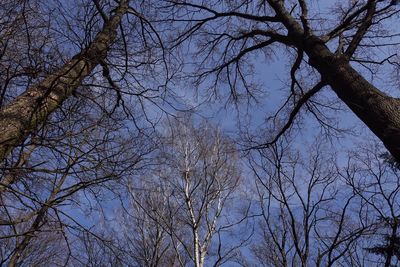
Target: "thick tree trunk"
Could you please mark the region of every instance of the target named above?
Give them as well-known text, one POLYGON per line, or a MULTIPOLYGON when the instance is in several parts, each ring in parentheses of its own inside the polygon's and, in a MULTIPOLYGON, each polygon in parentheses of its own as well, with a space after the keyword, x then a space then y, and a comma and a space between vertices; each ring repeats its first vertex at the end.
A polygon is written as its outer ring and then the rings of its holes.
POLYGON ((62 104, 64 100, 68 98, 81 83, 84 78, 88 76, 101 60, 105 59, 108 50, 110 46, 115 40, 117 33, 117 29, 123 16, 127 12, 128 6, 128 0, 121 0, 119 5, 114 14, 105 23, 102 31, 98 33, 94 40, 88 48, 76 55, 58 71, 47 77, 40 83, 28 89, 0 111, 0 161, 3 161, 15 147, 22 144, 29 136, 34 131, 47 120, 48 116, 62 104))
POLYGON ((342 55, 335 55, 323 44, 319 42, 315 42, 306 45, 304 48, 310 59, 310 64, 319 71, 323 80, 327 82, 342 101, 361 119, 382 142, 399 163, 400 161, 400 99, 390 97, 378 89, 366 80, 349 64, 347 59, 342 55))
POLYGON ((390 97, 378 89, 366 80, 350 65, 348 60, 344 55, 332 53, 321 39, 309 33, 307 34, 302 27, 291 15, 285 8, 282 1, 272 0, 267 0, 275 11, 277 16, 288 30, 288 34, 294 45, 306 52, 309 58, 309 63, 320 73, 323 80, 327 82, 338 96, 371 130, 383 143, 397 161, 400 162, 400 99, 390 97))

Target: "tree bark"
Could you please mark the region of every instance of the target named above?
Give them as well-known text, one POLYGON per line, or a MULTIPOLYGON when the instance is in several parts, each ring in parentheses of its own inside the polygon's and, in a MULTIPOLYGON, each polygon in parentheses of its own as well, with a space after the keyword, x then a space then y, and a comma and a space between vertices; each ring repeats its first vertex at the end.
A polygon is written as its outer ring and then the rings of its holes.
POLYGON ((55 73, 50 75, 37 85, 29 88, 0 111, 0 161, 4 161, 14 148, 24 143, 31 133, 47 121, 48 116, 58 108, 62 104, 64 100, 71 96, 80 84, 105 57, 110 46, 115 41, 117 34, 117 29, 123 16, 128 11, 128 4, 129 0, 121 0, 119 6, 115 9, 115 13, 105 23, 103 28, 97 35, 91 44, 87 48, 76 55, 55 73))
POLYGON ((326 46, 316 42, 316 44, 305 49, 310 58, 310 64, 319 71, 323 80, 327 82, 340 99, 356 114, 382 142, 396 160, 400 163, 400 99, 388 96, 366 80, 351 66, 345 56, 332 54, 326 46))
POLYGON ((332 89, 337 95, 369 128, 382 142, 396 160, 400 163, 400 99, 390 97, 370 83, 350 65, 349 60, 345 55, 332 53, 322 40, 311 33, 306 33, 301 26, 291 15, 285 8, 282 1, 267 0, 276 13, 280 20, 288 30, 288 36, 293 42, 296 47, 303 49, 309 57, 309 62, 321 75, 322 80, 328 83, 332 89))

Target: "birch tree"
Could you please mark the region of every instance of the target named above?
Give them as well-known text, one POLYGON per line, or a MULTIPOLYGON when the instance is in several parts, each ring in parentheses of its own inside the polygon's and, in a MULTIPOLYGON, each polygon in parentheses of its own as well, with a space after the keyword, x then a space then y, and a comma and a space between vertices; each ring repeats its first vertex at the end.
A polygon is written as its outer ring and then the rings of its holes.
MULTIPOLYGON (((241 219, 234 217, 234 210, 227 211, 228 206, 233 208, 234 193, 239 184, 240 172, 237 152, 233 142, 223 135, 220 130, 205 122, 196 126, 186 114, 183 118, 169 120, 160 140, 162 145, 158 159, 159 167, 149 176, 142 177, 142 182, 132 182, 132 198, 133 207, 140 207, 142 211, 134 213, 129 218, 140 221, 132 230, 139 237, 146 238, 136 244, 148 245, 154 244, 153 248, 161 258, 158 262, 164 262, 168 261, 171 266, 185 266, 189 264, 199 267, 213 263, 218 266, 231 259, 242 244, 239 240, 227 245, 222 239, 241 219), (156 235, 147 235, 151 233, 159 233, 156 235), (162 258, 160 252, 164 254, 162 258)), ((149 249, 143 249, 135 250, 142 255, 149 255, 149 249)))

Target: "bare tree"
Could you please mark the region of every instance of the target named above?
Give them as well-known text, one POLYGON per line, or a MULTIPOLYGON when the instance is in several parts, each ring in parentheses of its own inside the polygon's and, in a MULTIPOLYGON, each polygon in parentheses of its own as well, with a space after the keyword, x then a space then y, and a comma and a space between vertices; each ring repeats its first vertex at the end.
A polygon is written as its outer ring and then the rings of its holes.
POLYGON ((89 75, 96 66, 106 57, 108 49, 116 37, 116 31, 120 23, 123 16, 128 12, 128 1, 121 1, 111 17, 106 21, 102 30, 96 37, 87 49, 78 54, 64 66, 56 72, 47 77, 37 85, 30 88, 17 98, 1 109, 1 116, 0 128, 2 132, 0 143, 0 159, 2 162, 12 149, 24 142, 31 132, 46 121, 47 117, 67 98, 72 95, 85 77, 89 75))
MULTIPOLYGON (((126 259, 130 259, 131 264, 135 266, 146 266, 150 267, 159 266, 179 266, 188 264, 190 260, 184 253, 181 246, 177 240, 170 235, 170 229, 179 229, 184 226, 175 219, 173 214, 168 212, 173 208, 167 205, 169 196, 166 192, 168 189, 159 184, 153 182, 151 178, 147 177, 140 181, 136 181, 129 185, 129 195, 127 196, 130 201, 126 208, 121 210, 118 217, 124 235, 121 244, 126 259)), ((176 233, 181 239, 184 235, 184 231, 176 233)))
POLYGON ((0 234, 2 242, 1 262, 10 266, 33 265, 38 261, 45 258, 41 263, 68 265, 78 258, 84 259, 81 243, 102 245, 105 252, 108 239, 95 239, 86 242, 84 237, 96 237, 89 220, 103 216, 104 205, 117 194, 124 177, 138 172, 143 166, 144 160, 151 150, 151 131, 143 127, 144 105, 140 97, 145 97, 139 69, 148 62, 151 42, 147 40, 148 48, 141 47, 142 40, 132 44, 131 40, 138 36, 147 38, 143 32, 136 32, 137 21, 146 21, 135 10, 135 5, 128 6, 127 1, 81 1, 73 2, 55 1, 50 4, 46 1, 3 1, 0 5, 3 17, 0 22, 2 40, 0 66, 3 70, 0 75, 2 112, 8 110, 15 113, 13 118, 1 117, 4 127, 19 131, 16 136, 10 132, 10 140, 4 138, 2 154, 0 185, 0 234), (130 86, 133 82, 137 86, 128 88, 130 94, 119 92, 120 85, 130 86), (129 27, 123 28, 123 16, 130 14, 129 27), (129 58, 138 46, 142 50, 135 58, 129 58), (134 82, 126 77, 133 75, 137 78, 134 82), (122 48, 109 51, 111 46, 122 48), (117 109, 118 105, 123 105, 124 109, 117 109), (112 53, 113 59, 105 58, 112 53), (21 108, 12 110, 12 106, 21 108))
MULTIPOLYGON (((40 2, 34 7, 30 7, 28 1, 21 1, 21 9, 27 7, 21 15, 15 14, 15 22, 23 25, 19 28, 13 27, 14 21, 4 22, 5 43, 2 47, 6 69, 13 67, 7 60, 15 51, 8 47, 19 42, 25 44, 28 57, 45 58, 44 62, 37 63, 38 66, 23 65, 23 69, 31 69, 33 73, 20 73, 15 71, 11 74, 4 74, 3 96, 17 86, 17 91, 7 95, 7 100, 0 110, 0 127, 2 131, 0 139, 0 158, 3 162, 14 148, 22 145, 49 119, 51 114, 72 96, 79 97, 89 97, 95 91, 102 91, 110 96, 108 106, 103 112, 110 116, 117 107, 122 107, 125 114, 134 120, 141 116, 132 106, 132 101, 139 101, 143 110, 149 107, 142 102, 147 99, 150 104, 158 97, 165 82, 164 77, 166 59, 160 37, 153 27, 139 11, 146 12, 147 5, 136 3, 129 5, 129 1, 102 1, 94 0, 75 4, 80 7, 70 14, 72 8, 61 1, 50 5, 40 2), (9 84, 12 79, 21 75, 28 78, 34 76, 39 79, 30 79, 34 84, 23 79, 19 86, 9 84), (36 22, 33 18, 37 12, 43 17, 43 21, 36 22), (36 40, 34 34, 41 35, 43 31, 46 35, 36 40), (50 54, 45 52, 54 48, 57 53, 50 54), (157 77, 151 73, 152 68, 157 71, 157 77), (72 50, 78 51, 69 59, 72 50), (65 23, 66 29, 59 26, 65 23), (143 82, 143 76, 148 80, 143 82), (14 30, 16 34, 9 34, 14 30), (19 97, 15 92, 20 93, 19 97)), ((19 11, 17 6, 13 12, 19 11)))
POLYGON ((335 157, 326 154, 322 145, 317 143, 305 151, 295 152, 290 143, 280 141, 269 149, 255 153, 251 159, 250 164, 257 178, 255 187, 260 205, 262 218, 259 225, 259 236, 262 240, 253 245, 253 253, 260 262, 266 266, 336 266, 336 264, 345 264, 351 254, 361 253, 363 249, 358 246, 358 241, 373 230, 374 222, 366 220, 362 208, 358 205, 356 196, 340 178, 340 173, 335 163, 335 157))
MULTIPOLYGON (((58 244, 54 241, 54 249, 64 247, 63 256, 58 258, 58 263, 69 262, 81 252, 72 245, 81 242, 81 236, 92 232, 91 227, 82 223, 82 216, 78 213, 83 212, 88 218, 101 216, 102 204, 106 205, 109 198, 114 198, 125 176, 136 174, 145 164, 147 155, 153 149, 145 133, 126 129, 123 121, 118 125, 114 119, 108 118, 96 113, 100 118, 86 112, 90 104, 80 105, 72 101, 64 106, 73 117, 64 120, 46 124, 37 137, 31 141, 36 147, 23 163, 17 160, 16 165, 3 166, 4 175, 11 178, 7 179, 8 183, 3 185, 1 192, 0 214, 1 224, 0 228, 2 241, 8 246, 4 246, 2 261, 11 265, 30 264, 30 251, 40 252, 38 244, 47 243, 47 237, 58 237, 58 244)), ((43 250, 43 257, 52 251, 50 245, 48 250, 43 250)), ((56 117, 64 118, 62 112, 55 112, 56 117)), ((58 254, 52 254, 55 258, 58 254)), ((55 259, 49 256, 49 260, 55 259)))
MULTIPOLYGON (((332 107, 332 97, 321 92, 327 85, 349 109, 368 126, 371 131, 377 136, 396 159, 400 161, 400 150, 399 141, 400 123, 398 110, 399 100, 395 97, 394 88, 377 88, 372 82, 367 80, 365 70, 377 76, 376 67, 387 65, 395 72, 398 67, 395 51, 399 41, 397 32, 390 30, 395 23, 399 11, 395 1, 383 1, 379 0, 323 2, 299 0, 285 1, 281 0, 253 1, 244 1, 239 0, 226 2, 170 1, 165 6, 168 16, 165 20, 175 24, 176 47, 187 42, 189 47, 185 47, 185 51, 193 52, 192 64, 196 66, 195 71, 188 76, 195 77, 195 85, 202 84, 216 92, 226 84, 230 89, 232 98, 237 100, 244 94, 249 94, 258 100, 258 96, 254 95, 256 82, 250 78, 255 67, 265 63, 266 70, 277 53, 279 61, 283 61, 283 55, 289 54, 290 66, 287 77, 290 81, 285 92, 287 97, 272 115, 275 119, 270 121, 276 134, 267 140, 255 140, 252 147, 261 148, 275 143, 279 137, 292 126, 301 110, 305 109, 323 125, 331 130, 336 128, 326 120, 332 107), (392 91, 393 96, 387 95, 387 91, 392 91), (277 118, 284 123, 277 124, 277 118), (253 62, 252 55, 258 60, 253 62)), ((260 85, 269 88, 269 84, 260 85)))
POLYGON ((399 256, 398 242, 399 228, 398 221, 400 209, 399 208, 400 175, 399 170, 395 164, 385 161, 382 155, 382 149, 376 144, 372 144, 370 147, 361 149, 351 156, 343 176, 356 195, 360 200, 360 206, 364 213, 368 214, 369 220, 374 220, 377 226, 374 236, 370 237, 370 243, 364 247, 368 251, 381 257, 369 259, 372 262, 386 267, 398 265, 400 260, 399 256))
MULTIPOLYGON (((11 266, 49 265, 100 266, 187 266, 221 265, 235 261, 240 264, 240 248, 249 240, 251 232, 239 237, 239 226, 251 217, 252 207, 245 204, 244 217, 234 211, 243 203, 236 191, 242 180, 241 165, 235 144, 218 129, 207 122, 197 123, 189 116, 168 120, 159 137, 153 139, 159 114, 153 109, 176 104, 180 99, 168 99, 166 89, 170 78, 178 72, 180 78, 194 78, 195 85, 209 87, 207 94, 217 94, 221 85, 228 85, 233 101, 249 95, 258 101, 257 86, 250 77, 260 60, 252 61, 250 55, 264 55, 267 63, 277 54, 287 57, 290 67, 282 101, 266 120, 265 134, 248 135, 249 162, 256 179, 254 192, 261 211, 257 232, 251 251, 259 263, 268 266, 318 266, 384 264, 398 264, 398 192, 400 188, 398 174, 400 123, 397 98, 390 87, 386 91, 376 80, 387 67, 397 76, 399 64, 393 50, 398 49, 399 35, 391 25, 399 13, 396 1, 373 0, 324 3, 319 9, 316 1, 291 0, 243 1, 108 1, 104 0, 52 1, 4 0, 0 5, 0 261, 11 266), (337 126, 329 119, 340 106, 338 99, 348 106, 386 146, 394 160, 385 162, 374 149, 361 156, 352 156, 346 169, 335 162, 335 155, 318 142, 308 150, 298 149, 290 142, 293 126, 304 115, 313 117, 327 133, 338 132, 337 126), (153 140, 162 144, 155 153, 153 140), (186 69, 186 59, 195 65, 186 69), (188 59, 182 51, 195 57, 188 59), (118 213, 111 212, 117 206, 118 213)), ((243 252, 243 265, 251 264, 243 252)))
POLYGON ((145 182, 133 182, 132 200, 135 212, 129 217, 137 222, 133 227, 136 244, 136 253, 142 256, 142 265, 155 266, 161 262, 169 262, 170 266, 185 266, 191 262, 194 266, 203 266, 208 262, 217 266, 229 260, 240 246, 242 242, 234 240, 237 245, 227 245, 223 239, 225 234, 240 221, 239 217, 235 218, 233 211, 223 211, 234 199, 234 191, 239 184, 240 170, 238 164, 238 154, 232 141, 225 137, 220 130, 205 122, 195 126, 190 117, 185 115, 183 119, 170 120, 161 138, 161 151, 158 158, 159 167, 148 177, 141 177, 145 182), (145 262, 150 259, 151 263, 145 262))

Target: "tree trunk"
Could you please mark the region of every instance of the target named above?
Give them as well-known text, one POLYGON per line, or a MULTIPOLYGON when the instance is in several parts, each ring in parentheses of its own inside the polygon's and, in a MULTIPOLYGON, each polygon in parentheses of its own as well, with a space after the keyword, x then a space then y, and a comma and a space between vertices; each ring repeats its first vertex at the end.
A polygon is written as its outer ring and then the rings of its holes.
POLYGON ((194 259, 195 267, 202 267, 202 266, 201 248, 200 241, 197 229, 194 229, 193 231, 194 255, 194 259))
POLYGON ((362 77, 349 63, 345 56, 333 54, 325 45, 319 42, 314 42, 314 44, 307 44, 304 48, 310 59, 310 64, 319 71, 323 80, 327 82, 340 99, 360 118, 383 143, 397 161, 400 162, 400 99, 390 97, 378 89, 362 77))
POLYGON ((371 130, 383 143, 397 161, 400 162, 400 99, 390 97, 378 89, 366 80, 350 65, 349 61, 344 55, 332 53, 322 40, 310 33, 305 33, 302 27, 291 15, 285 8, 282 1, 268 0, 268 1, 275 11, 277 16, 288 30, 288 35, 295 46, 305 51, 309 58, 309 62, 321 75, 322 80, 326 81, 337 95, 371 130))
POLYGON ((0 111, 0 161, 3 161, 15 147, 22 144, 29 136, 33 132, 45 122, 50 114, 60 106, 77 88, 81 83, 84 78, 88 76, 101 60, 105 59, 108 50, 110 46, 115 40, 117 33, 117 29, 123 16, 127 12, 128 6, 128 0, 121 0, 113 15, 106 21, 102 30, 97 35, 94 40, 87 48, 76 55, 60 69, 47 77, 40 83, 27 89, 24 93, 19 96, 0 111))

